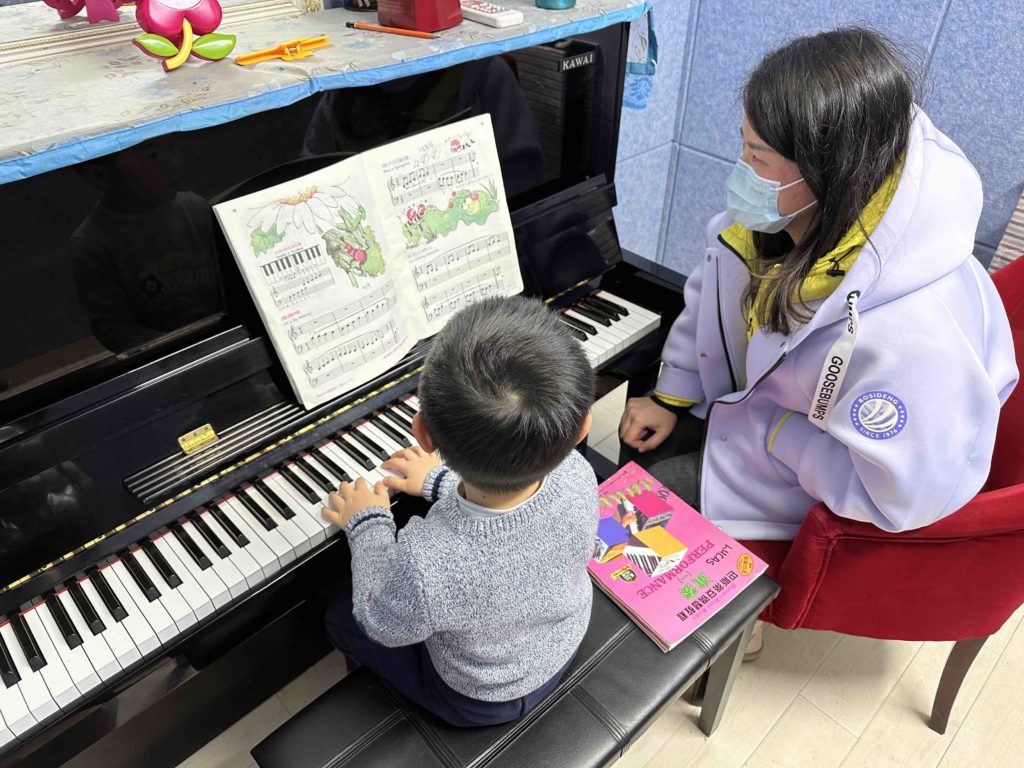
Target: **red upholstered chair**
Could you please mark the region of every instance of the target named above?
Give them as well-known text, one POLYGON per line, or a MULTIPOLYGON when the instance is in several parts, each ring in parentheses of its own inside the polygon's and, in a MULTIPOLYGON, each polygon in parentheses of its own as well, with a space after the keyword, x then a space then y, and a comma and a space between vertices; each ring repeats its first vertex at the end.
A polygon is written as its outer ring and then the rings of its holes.
MULTIPOLYGON (((883 639, 930 641, 956 641, 942 674, 928 726, 943 734, 960 685, 982 645, 1024 601, 1024 570, 1019 566, 1024 555, 1024 383, 1015 390, 1001 412, 992 466, 986 486, 971 502, 957 512, 923 529, 894 534, 837 516, 820 504, 811 510, 792 542, 744 542, 771 565, 769 572, 782 586, 781 593, 760 618, 783 629, 808 628, 883 639)), ((1022 257, 992 275, 1006 308, 1013 331, 1018 368, 1024 372, 1024 261, 1022 257)))

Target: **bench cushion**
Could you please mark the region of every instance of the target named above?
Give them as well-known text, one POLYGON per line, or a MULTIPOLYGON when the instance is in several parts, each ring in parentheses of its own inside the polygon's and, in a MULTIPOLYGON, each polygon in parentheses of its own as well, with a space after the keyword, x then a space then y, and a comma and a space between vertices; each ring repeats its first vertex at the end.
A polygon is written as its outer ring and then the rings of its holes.
POLYGON ((698 678, 775 594, 778 586, 765 576, 753 583, 724 610, 670 653, 665 655, 602 593, 596 589, 590 626, 572 665, 555 691, 521 720, 503 725, 469 729, 453 728, 408 702, 365 668, 353 672, 292 718, 251 751, 260 768, 323 768, 327 766, 358 766, 362 768, 446 768, 486 765, 491 768, 604 766, 612 763, 683 690, 698 678))

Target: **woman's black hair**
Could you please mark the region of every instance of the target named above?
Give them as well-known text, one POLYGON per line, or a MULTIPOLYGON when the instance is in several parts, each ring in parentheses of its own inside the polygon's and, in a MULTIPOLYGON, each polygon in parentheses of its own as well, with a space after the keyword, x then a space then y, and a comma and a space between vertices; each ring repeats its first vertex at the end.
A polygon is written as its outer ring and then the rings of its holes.
POLYGON ((744 298, 749 308, 761 289, 764 298, 755 307, 758 323, 768 331, 790 334, 794 323, 805 323, 811 316, 800 295, 800 287, 814 264, 835 249, 852 226, 863 226, 860 215, 874 193, 899 164, 907 148, 913 116, 915 80, 905 54, 878 32, 854 26, 797 38, 765 56, 749 78, 741 94, 748 123, 767 145, 797 164, 806 183, 817 200, 810 226, 796 245, 785 231, 773 234, 752 233, 757 257, 752 267, 753 276, 744 298))

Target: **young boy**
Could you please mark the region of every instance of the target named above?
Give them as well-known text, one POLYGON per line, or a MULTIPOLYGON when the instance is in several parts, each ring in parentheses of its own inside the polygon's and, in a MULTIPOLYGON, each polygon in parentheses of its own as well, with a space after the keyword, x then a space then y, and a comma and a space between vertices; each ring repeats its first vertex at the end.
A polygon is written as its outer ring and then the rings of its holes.
POLYGON ((589 431, 595 380, 583 351, 555 315, 536 299, 486 299, 457 313, 435 339, 419 381, 420 410, 411 424, 419 446, 397 452, 384 466, 400 474, 370 488, 362 479, 331 494, 323 517, 345 529, 352 554, 352 592, 330 606, 325 621, 334 644, 351 659, 370 668, 412 700, 454 726, 490 725, 518 719, 555 687, 574 656, 589 623, 592 591, 587 572, 598 520, 597 483, 589 464, 573 449, 589 431), (434 504, 425 518, 413 517, 396 537, 386 487, 421 496, 434 504))

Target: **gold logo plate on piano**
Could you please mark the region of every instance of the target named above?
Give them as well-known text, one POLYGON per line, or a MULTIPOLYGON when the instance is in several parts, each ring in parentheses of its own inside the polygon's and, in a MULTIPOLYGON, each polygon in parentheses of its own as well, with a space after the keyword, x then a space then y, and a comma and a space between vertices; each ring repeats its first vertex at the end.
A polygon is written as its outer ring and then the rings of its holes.
POLYGON ((178 442, 183 451, 187 455, 192 454, 217 441, 218 437, 211 424, 205 424, 179 437, 178 442))

